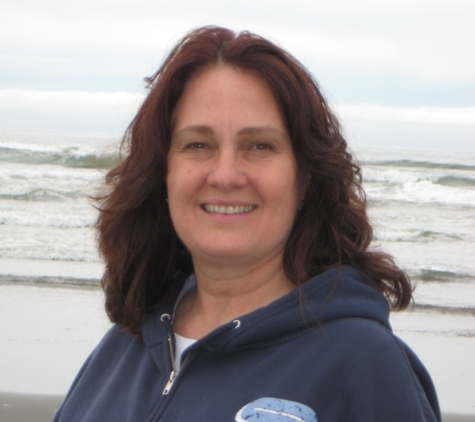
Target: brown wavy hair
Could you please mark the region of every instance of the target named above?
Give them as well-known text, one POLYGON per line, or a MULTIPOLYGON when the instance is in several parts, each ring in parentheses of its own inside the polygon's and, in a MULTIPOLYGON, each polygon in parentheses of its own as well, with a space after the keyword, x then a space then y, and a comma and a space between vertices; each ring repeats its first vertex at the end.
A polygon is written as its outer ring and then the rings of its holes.
POLYGON ((174 110, 188 80, 201 69, 214 66, 229 66, 254 72, 267 82, 274 95, 290 137, 302 180, 306 180, 305 204, 298 215, 285 247, 283 264, 287 277, 297 286, 329 268, 344 265, 354 267, 375 281, 377 289, 386 295, 395 309, 405 309, 412 298, 412 286, 407 276, 386 253, 368 249, 374 235, 366 213, 366 198, 361 186, 361 171, 349 152, 338 121, 323 97, 316 81, 298 61, 282 49, 265 39, 249 32, 236 33, 221 27, 203 27, 188 33, 170 53, 161 67, 152 77, 147 78, 149 93, 139 111, 129 126, 122 141, 123 160, 107 174, 103 193, 98 197, 100 213, 96 224, 99 249, 107 264, 102 283, 106 296, 106 310, 111 321, 121 323, 138 335, 143 316, 159 304, 174 297, 182 282, 193 270, 191 256, 174 230, 166 201, 167 156, 172 132, 174 110))

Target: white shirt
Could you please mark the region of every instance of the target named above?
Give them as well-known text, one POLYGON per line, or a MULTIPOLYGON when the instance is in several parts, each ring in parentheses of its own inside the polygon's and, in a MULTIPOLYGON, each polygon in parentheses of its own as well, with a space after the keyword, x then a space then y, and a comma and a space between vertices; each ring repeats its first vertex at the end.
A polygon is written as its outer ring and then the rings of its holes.
POLYGON ((198 340, 183 337, 175 333, 175 342, 176 346, 175 355, 175 360, 177 368, 180 368, 182 364, 182 360, 181 359, 184 351, 198 340))

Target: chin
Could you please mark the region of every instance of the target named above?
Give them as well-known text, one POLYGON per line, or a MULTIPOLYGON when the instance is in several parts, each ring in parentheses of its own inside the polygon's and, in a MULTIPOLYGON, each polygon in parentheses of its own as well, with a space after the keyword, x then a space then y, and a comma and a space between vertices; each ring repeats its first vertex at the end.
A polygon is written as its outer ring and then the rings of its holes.
POLYGON ((257 254, 256 251, 244 247, 240 248, 233 245, 214 244, 212 247, 205 248, 201 248, 195 252, 190 252, 194 260, 213 262, 219 266, 224 265, 245 263, 249 261, 254 260, 257 254))

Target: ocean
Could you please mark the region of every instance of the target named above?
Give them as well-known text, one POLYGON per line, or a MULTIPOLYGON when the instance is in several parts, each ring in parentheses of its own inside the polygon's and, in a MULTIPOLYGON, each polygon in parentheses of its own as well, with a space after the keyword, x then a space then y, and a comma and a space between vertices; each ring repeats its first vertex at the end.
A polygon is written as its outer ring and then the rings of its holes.
MULTIPOLYGON (((96 249, 94 228, 96 213, 88 196, 94 194, 107 169, 117 162, 117 148, 121 134, 33 131, 0 129, 0 284, 59 286, 96 288, 104 268, 96 249)), ((375 232, 374 247, 389 252, 417 284, 415 306, 439 311, 475 315, 475 153, 425 150, 374 148, 358 148, 354 151, 363 168, 364 186, 368 200, 368 210, 375 232)), ((475 337, 475 330, 464 334, 475 337)))

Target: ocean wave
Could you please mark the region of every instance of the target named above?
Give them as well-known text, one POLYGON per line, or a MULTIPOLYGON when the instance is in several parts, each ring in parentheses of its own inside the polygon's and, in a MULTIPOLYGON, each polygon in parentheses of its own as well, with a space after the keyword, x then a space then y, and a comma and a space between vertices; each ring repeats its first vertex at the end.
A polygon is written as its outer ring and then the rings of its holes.
POLYGON ((435 240, 448 241, 464 241, 465 239, 458 234, 454 234, 435 231, 430 230, 416 229, 403 230, 401 229, 395 230, 379 228, 379 226, 375 231, 374 241, 402 242, 430 242, 435 240))
POLYGON ((386 160, 364 161, 360 163, 363 167, 370 166, 393 167, 411 168, 434 169, 457 170, 475 171, 475 165, 452 163, 444 163, 429 161, 421 161, 405 159, 399 159, 397 160, 386 160))
POLYGON ((101 281, 98 279, 85 279, 69 277, 49 276, 25 276, 3 275, 0 274, 0 284, 10 284, 35 286, 78 288, 100 289, 101 285, 101 281))
POLYGON ((31 165, 15 163, 0 163, 0 199, 8 200, 29 201, 60 201, 68 199, 86 198, 89 194, 93 194, 101 182, 103 177, 103 171, 95 169, 77 168, 69 168, 52 165, 31 165))
MULTIPOLYGON (((429 304, 424 304, 416 303, 414 307, 416 310, 420 310, 433 311, 440 313, 447 313, 463 315, 471 316, 475 316, 475 308, 471 307, 459 307, 439 305, 429 304)), ((463 331, 465 335, 471 337, 475 336, 475 330, 468 331, 463 331)))
POLYGON ((71 224, 71 220, 68 218, 56 226, 51 225, 43 226, 25 225, 21 226, 9 224, 7 225, 0 225, 0 232, 2 239, 0 246, 0 257, 3 259, 24 259, 37 260, 81 262, 88 263, 100 262, 101 260, 96 247, 95 240, 95 233, 92 227, 63 227, 67 224, 71 224))
POLYGON ((474 187, 475 185, 475 179, 473 178, 466 177, 450 176, 444 176, 439 178, 434 182, 437 184, 453 187, 474 187))
POLYGON ((66 247, 61 250, 61 246, 55 247, 48 244, 45 245, 40 242, 35 242, 39 244, 34 246, 27 245, 23 245, 15 247, 11 247, 7 246, 0 249, 0 257, 6 259, 20 259, 43 260, 60 261, 83 262, 100 262, 100 259, 94 247, 88 249, 84 248, 78 251, 77 248, 66 248, 70 245, 62 245, 66 247))
POLYGON ((83 191, 74 191, 65 193, 61 192, 57 192, 46 189, 37 189, 27 193, 15 194, 0 194, 0 199, 7 200, 31 201, 54 202, 60 201, 58 202, 66 201, 69 199, 75 199, 87 197, 86 193, 83 191))
POLYGON ((421 239, 422 240, 433 240, 437 239, 444 240, 453 240, 457 241, 459 240, 463 240, 463 238, 458 235, 438 232, 433 231, 429 230, 426 230, 419 232, 415 238, 415 240, 421 239))
MULTIPOLYGON (((14 233, 20 227, 43 227, 67 229, 71 229, 92 228, 97 217, 97 214, 94 210, 84 209, 79 210, 75 213, 66 213, 55 207, 55 209, 45 210, 34 212, 34 210, 23 210, 21 213, 16 210, 0 208, 0 225, 11 226, 14 233)), ((29 236, 26 232, 25 236, 29 236)))
POLYGON ((475 283, 475 275, 471 274, 442 270, 432 269, 420 269, 418 270, 407 270, 407 272, 413 279, 425 282, 431 282, 452 283, 456 282, 475 283))
POLYGON ((66 148, 59 151, 50 151, 26 149, 19 149, 7 147, 0 147, 0 161, 4 162, 28 164, 43 164, 58 165, 66 167, 78 168, 109 169, 117 165, 120 160, 118 154, 109 154, 103 153, 99 154, 89 153, 81 153, 75 148, 66 148))
POLYGON ((475 191, 474 186, 450 186, 425 179, 414 181, 410 178, 417 179, 417 176, 412 176, 410 174, 404 182, 403 178, 398 176, 399 183, 394 183, 381 181, 370 183, 364 183, 363 186, 369 200, 375 202, 385 202, 394 201, 402 203, 407 202, 412 203, 439 204, 452 205, 460 207, 471 207, 475 206, 475 191))
POLYGON ((383 168, 385 167, 371 166, 363 169, 363 179, 364 183, 386 183, 398 185, 410 182, 429 181, 434 183, 451 187, 471 187, 475 186, 475 172, 466 172, 458 170, 430 170, 426 169, 418 171, 411 169, 391 167, 383 168))

